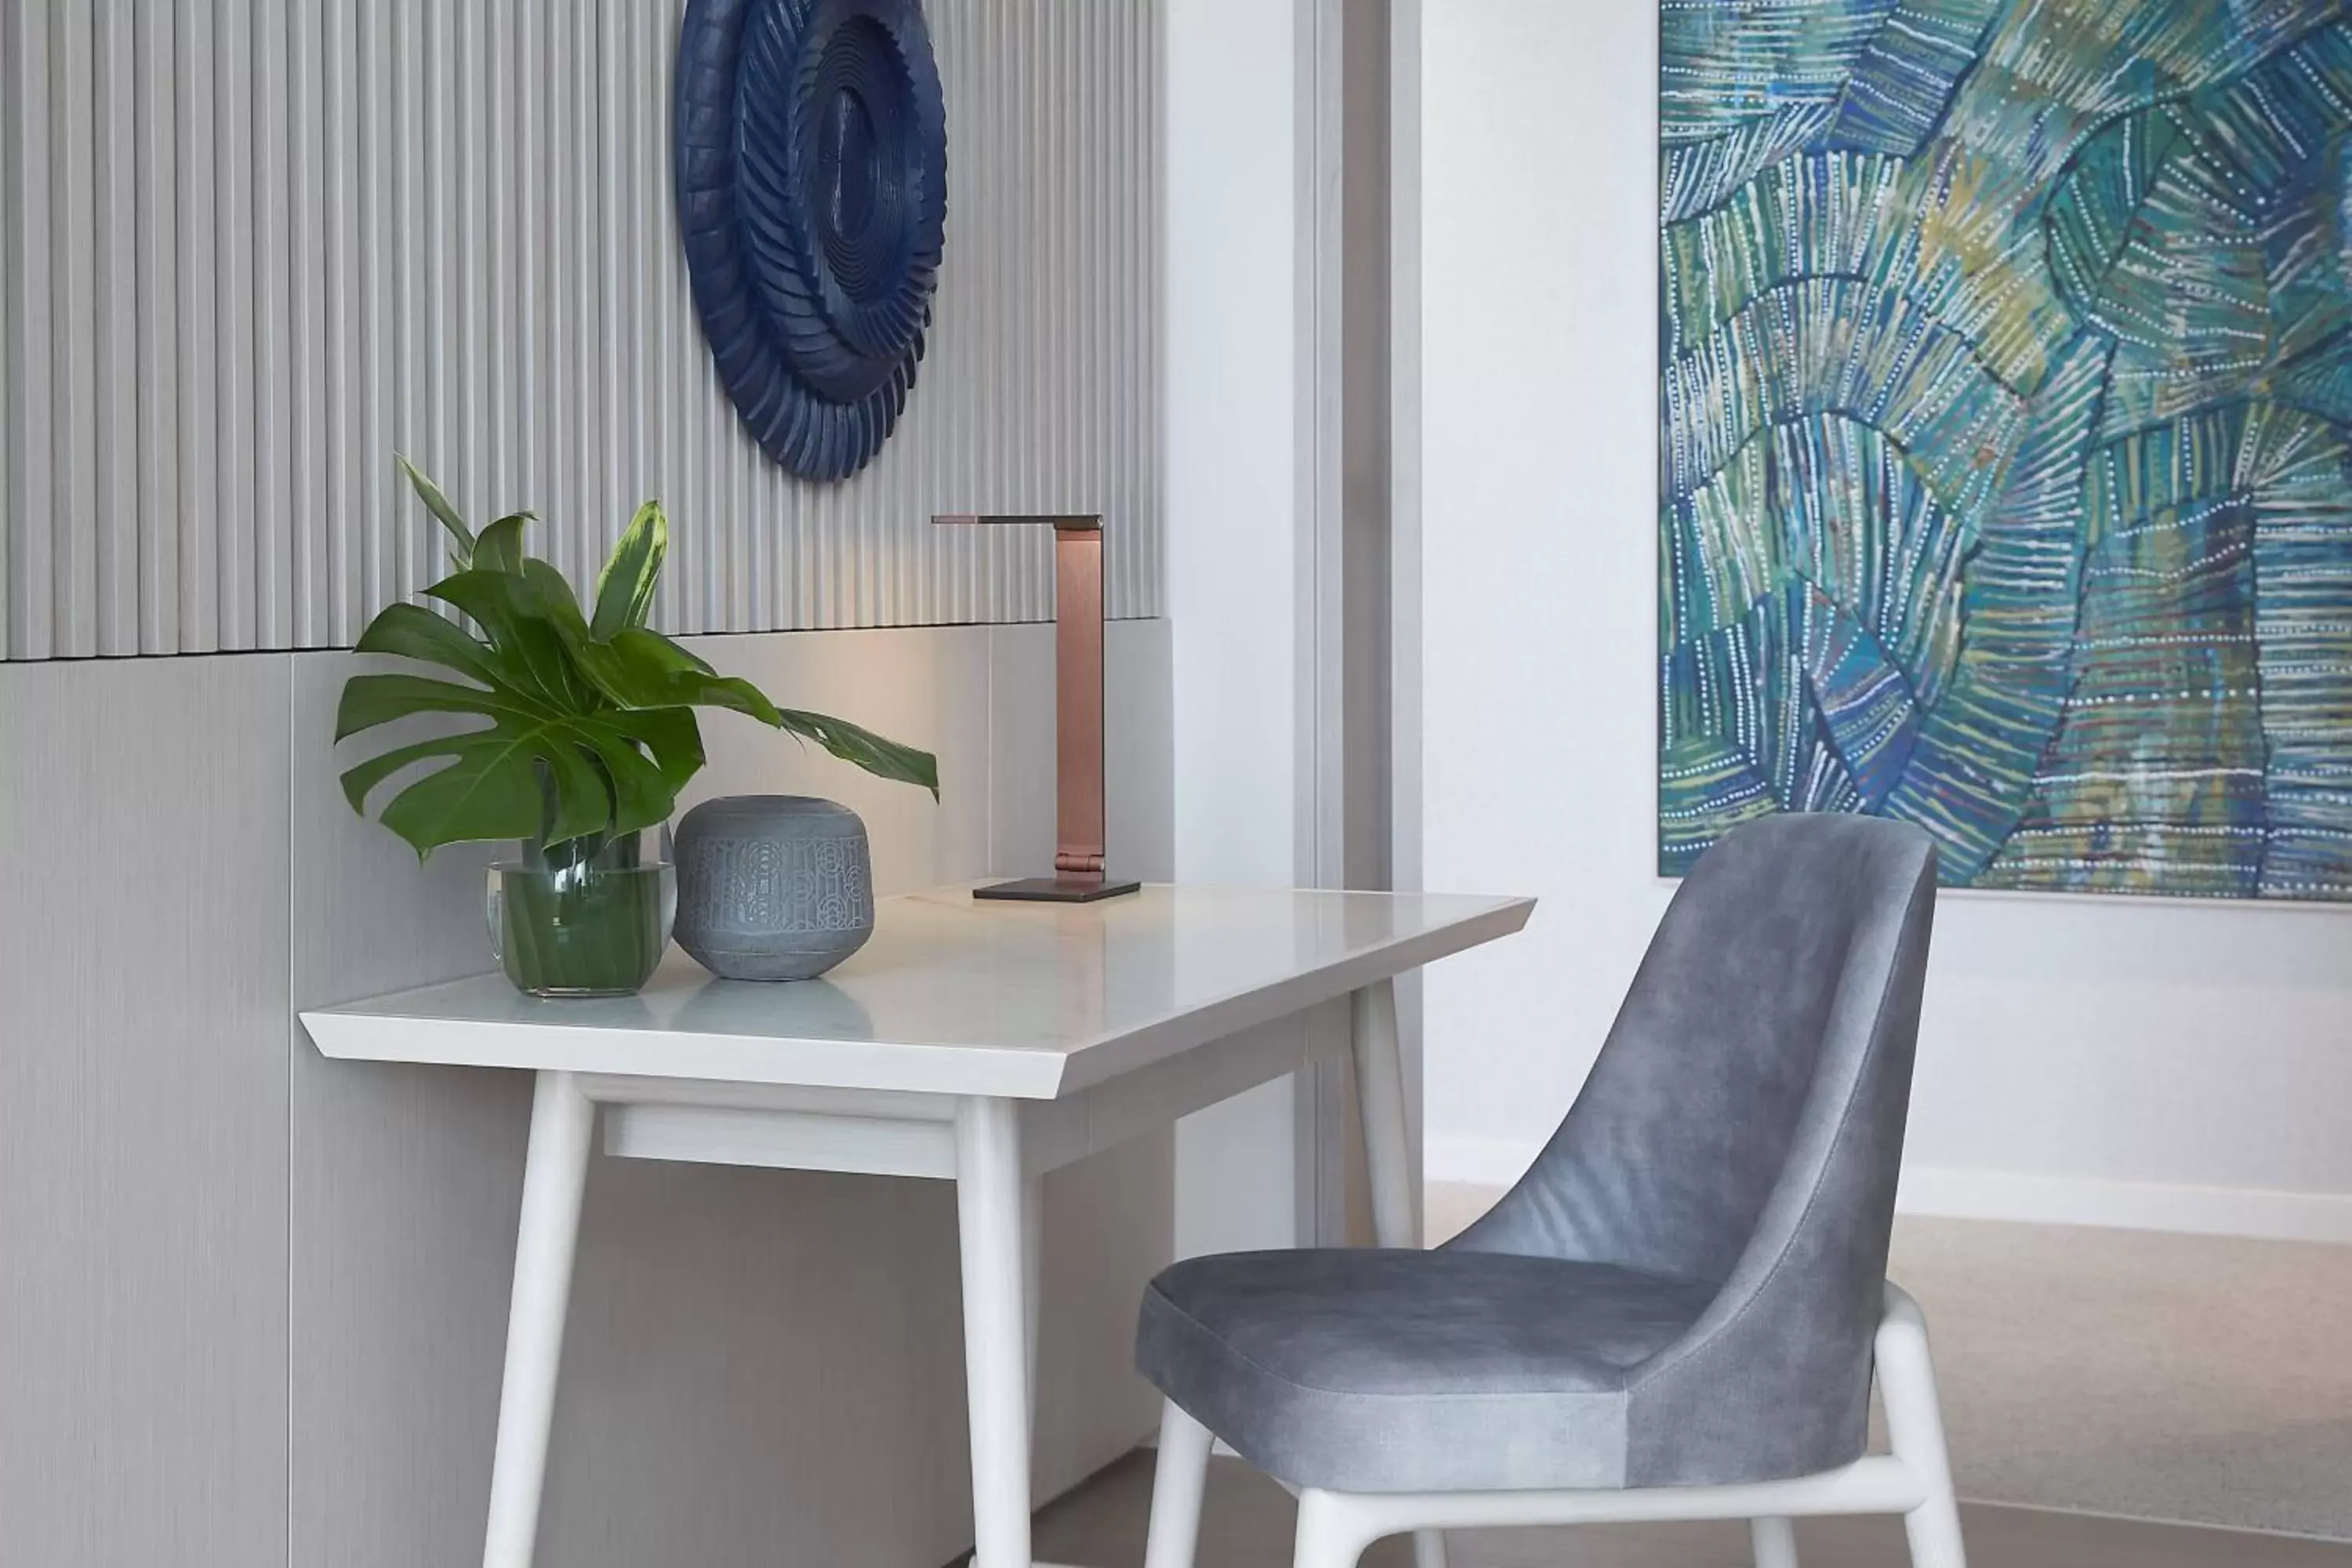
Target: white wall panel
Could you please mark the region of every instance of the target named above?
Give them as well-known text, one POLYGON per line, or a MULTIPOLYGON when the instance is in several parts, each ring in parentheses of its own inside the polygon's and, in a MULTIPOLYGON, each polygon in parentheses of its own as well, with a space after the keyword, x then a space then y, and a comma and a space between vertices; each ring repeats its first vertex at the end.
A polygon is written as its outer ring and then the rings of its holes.
MULTIPOLYGON (((1170 568, 1176 872, 1180 879, 1284 885, 1311 867, 1303 847, 1298 740, 1302 731, 1300 504, 1308 461, 1298 418, 1310 325, 1300 246, 1316 191, 1297 173, 1312 61, 1301 61, 1302 5, 1255 0, 1192 0, 1170 9, 1166 63, 1170 568)), ((1294 1082, 1284 1079, 1181 1122, 1177 1132, 1180 1254, 1294 1244, 1294 1082)))
POLYGON ((390 453, 408 450, 481 517, 529 506, 546 517, 537 547, 582 580, 645 494, 666 498, 677 546, 660 614, 678 632, 1049 619, 1050 552, 1045 538, 930 529, 935 510, 1101 510, 1109 518, 1108 606, 1118 617, 1160 613, 1159 29, 1152 0, 929 0, 950 121, 948 254, 920 378, 897 435, 866 471, 838 486, 808 485, 774 468, 744 436, 711 371, 677 245, 668 148, 677 0, 0 0, 0 635, 10 658, 346 645, 382 604, 415 593, 440 568, 440 542, 395 480, 390 453))

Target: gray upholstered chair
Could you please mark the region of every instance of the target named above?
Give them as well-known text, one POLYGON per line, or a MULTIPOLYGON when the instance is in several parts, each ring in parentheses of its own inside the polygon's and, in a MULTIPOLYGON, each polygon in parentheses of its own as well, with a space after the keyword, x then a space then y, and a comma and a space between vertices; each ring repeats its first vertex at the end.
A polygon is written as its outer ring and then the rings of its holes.
POLYGON ((1171 1267, 1150 1286, 1140 1317, 1138 1363, 1167 1395, 1147 1568, 1191 1568, 1212 1435, 1300 1494, 1297 1568, 1345 1568, 1380 1536, 1414 1531, 1422 1568, 1443 1563, 1442 1529, 1607 1520, 1749 1519, 1761 1568, 1794 1568, 1792 1516, 1876 1512, 1905 1514, 1916 1568, 1963 1568, 1962 1546, 1922 1319, 1885 1275, 1936 882, 1927 836, 1887 820, 1786 815, 1743 826, 1705 855, 1676 893, 1581 1094, 1531 1170, 1477 1226, 1438 1250, 1317 1249, 1202 1257, 1171 1267), (1864 1457, 1874 1350, 1894 1452, 1864 1457))

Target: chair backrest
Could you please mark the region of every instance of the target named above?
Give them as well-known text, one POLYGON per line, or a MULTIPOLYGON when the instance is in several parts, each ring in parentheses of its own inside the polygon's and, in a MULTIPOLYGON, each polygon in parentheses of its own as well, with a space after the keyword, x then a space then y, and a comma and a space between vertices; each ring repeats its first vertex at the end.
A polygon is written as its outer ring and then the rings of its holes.
POLYGON ((1878 1320, 1933 909, 1936 859, 1928 836, 1910 826, 1854 816, 1791 814, 1759 819, 1728 835, 1701 858, 1674 898, 1583 1090, 1533 1168, 1455 1247, 1612 1263, 1718 1288, 1714 1303, 1695 1328, 1646 1369, 1662 1397, 1685 1377, 1693 1401, 1738 1405, 1741 1387, 1787 1426, 1790 1449, 1769 1464, 1806 1468, 1860 1442, 1867 1398, 1872 1336, 1878 1320))

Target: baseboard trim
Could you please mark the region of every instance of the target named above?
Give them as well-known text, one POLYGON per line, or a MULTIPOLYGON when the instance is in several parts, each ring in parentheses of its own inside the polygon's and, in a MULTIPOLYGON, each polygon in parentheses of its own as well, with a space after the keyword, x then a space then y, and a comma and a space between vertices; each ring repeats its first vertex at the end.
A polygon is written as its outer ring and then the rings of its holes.
POLYGON ((2287 1542, 2305 1542, 2340 1547, 2347 1542, 2344 1537, 2249 1525, 2221 1524, 2207 1521, 2117 1513, 2112 1511, 1975 1499, 1964 1496, 1959 1500, 1964 1510, 1996 1510, 2051 1515, 2064 1518, 2146 1526, 2167 1531, 2190 1531, 2221 1535, 2252 1536, 2287 1542))
MULTIPOLYGON (((2252 1238, 2352 1244, 2352 1195, 2132 1182, 1916 1165, 1906 1167, 1897 1201, 1898 1211, 1917 1215, 2152 1230, 2252 1238)), ((1518 1180, 1540 1146, 1497 1139, 1432 1134, 1425 1142, 1425 1177, 1430 1183, 1500 1191, 1518 1180)))
POLYGON ((1423 1151, 1424 1178, 1426 1182, 1503 1189, 1516 1183, 1529 1166, 1542 1145, 1504 1139, 1431 1133, 1425 1134, 1423 1151))
POLYGON ((2352 1243, 2352 1195, 2114 1181, 1932 1167, 1909 1167, 1904 1173, 1897 1202, 1900 1212, 1926 1216, 1990 1219, 2151 1230, 2277 1240, 2352 1243))

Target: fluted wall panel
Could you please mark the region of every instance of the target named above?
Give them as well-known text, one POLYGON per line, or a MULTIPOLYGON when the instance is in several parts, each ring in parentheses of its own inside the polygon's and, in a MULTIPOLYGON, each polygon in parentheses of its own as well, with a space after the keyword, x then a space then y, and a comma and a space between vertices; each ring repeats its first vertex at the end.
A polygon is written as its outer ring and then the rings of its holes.
POLYGON ((677 247, 670 184, 669 102, 677 0, 0 0, 0 645, 13 659, 347 645, 378 606, 421 589, 444 565, 439 542, 393 474, 392 452, 412 453, 471 511, 539 510, 538 549, 583 582, 638 499, 658 493, 670 508, 677 545, 658 615, 679 633, 1049 619, 1051 545, 1030 531, 933 531, 934 510, 1098 509, 1109 518, 1108 606, 1121 617, 1160 613, 1158 34, 1154 0, 929 0, 950 110, 950 237, 928 353, 899 431, 866 471, 838 486, 810 485, 775 468, 743 434, 709 366, 677 247))

